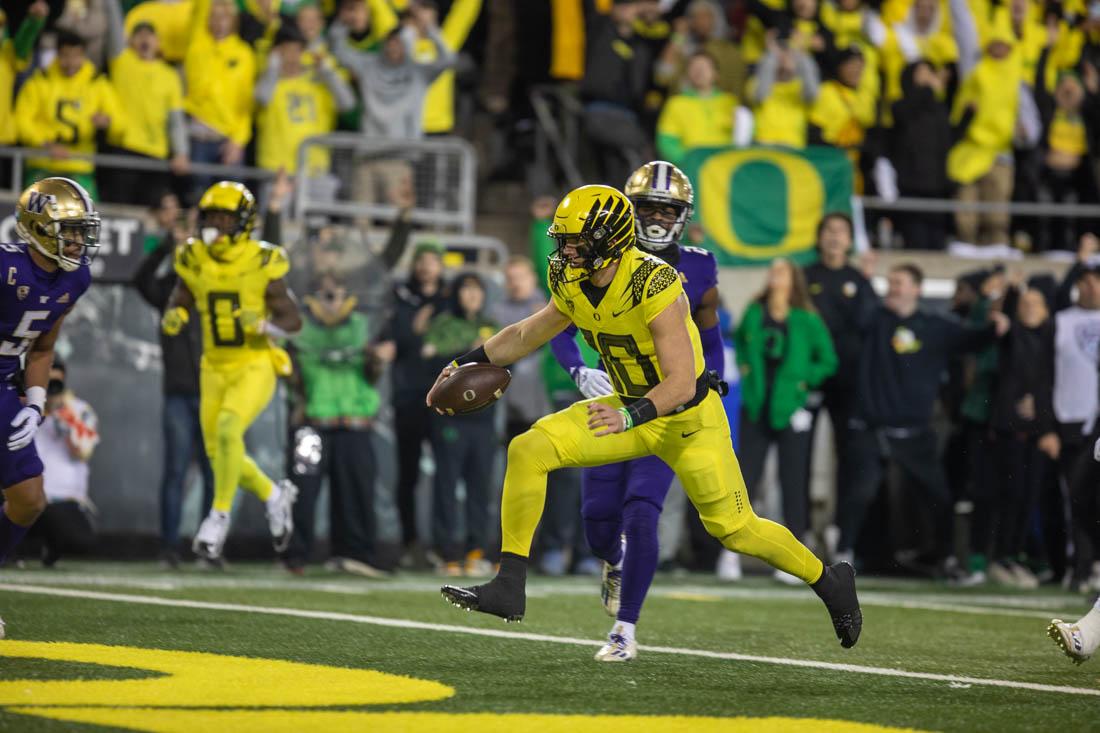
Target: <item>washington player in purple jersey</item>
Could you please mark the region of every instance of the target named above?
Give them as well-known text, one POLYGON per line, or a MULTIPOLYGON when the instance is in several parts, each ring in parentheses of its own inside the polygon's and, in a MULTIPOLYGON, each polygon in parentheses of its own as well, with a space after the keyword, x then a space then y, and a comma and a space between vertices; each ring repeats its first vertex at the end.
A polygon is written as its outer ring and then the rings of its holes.
MULTIPOLYGON (((5 499, 0 516, 0 564, 6 559, 47 505, 43 485, 43 465, 32 442, 43 415, 49 372, 53 362, 54 346, 65 316, 91 283, 90 261, 97 247, 100 219, 87 192, 70 178, 50 177, 33 184, 22 193, 16 208, 16 232, 23 242, 0 244, 0 435, 5 439, 0 447, 0 485, 5 499), (24 396, 20 395, 19 382, 23 384, 24 396)), ((4 624, 0 620, 0 638, 4 635, 4 624)))
MULTIPOLYGON (((644 599, 658 565, 658 519, 675 472, 657 456, 649 456, 627 462, 583 469, 582 477, 582 514, 586 539, 594 554, 605 561, 601 594, 606 612, 616 618, 607 644, 595 655, 598 661, 628 661, 637 655, 634 631, 644 599)), ((703 249, 678 244, 693 209, 694 196, 691 182, 676 166, 664 161, 653 161, 634 171, 623 190, 636 209, 637 245, 678 269, 701 340, 707 369, 724 374, 724 353, 718 318, 717 264, 713 254, 703 249)), ((576 327, 571 325, 550 342, 557 361, 567 369, 586 399, 614 392, 606 371, 585 366, 575 339, 576 327)))

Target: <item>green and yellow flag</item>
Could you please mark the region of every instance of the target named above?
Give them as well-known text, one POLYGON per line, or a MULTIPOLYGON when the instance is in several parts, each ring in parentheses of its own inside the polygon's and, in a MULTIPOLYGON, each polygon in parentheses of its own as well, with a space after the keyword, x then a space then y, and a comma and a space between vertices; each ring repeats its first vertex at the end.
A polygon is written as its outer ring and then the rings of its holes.
POLYGON ((702 148, 691 151, 685 161, 684 170, 694 184, 696 195, 695 221, 702 224, 706 234, 703 245, 715 253, 720 265, 756 264, 781 256, 804 262, 812 259, 817 224, 824 214, 838 211, 850 214, 853 189, 852 164, 842 151, 829 147, 812 147, 800 150, 781 148, 749 148, 702 148))

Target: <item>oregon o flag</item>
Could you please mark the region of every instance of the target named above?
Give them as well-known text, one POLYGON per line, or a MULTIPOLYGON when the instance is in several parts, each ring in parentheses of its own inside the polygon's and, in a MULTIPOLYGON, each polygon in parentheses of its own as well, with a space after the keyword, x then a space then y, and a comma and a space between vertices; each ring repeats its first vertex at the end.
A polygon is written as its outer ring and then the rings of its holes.
POLYGON ((685 172, 693 182, 696 194, 696 222, 701 223, 706 233, 705 246, 715 253, 721 265, 758 263, 779 256, 789 257, 797 261, 809 259, 814 243, 817 224, 825 213, 839 211, 849 214, 853 183, 851 163, 842 151, 829 147, 814 147, 801 149, 761 148, 703 148, 690 151, 685 162, 685 172))

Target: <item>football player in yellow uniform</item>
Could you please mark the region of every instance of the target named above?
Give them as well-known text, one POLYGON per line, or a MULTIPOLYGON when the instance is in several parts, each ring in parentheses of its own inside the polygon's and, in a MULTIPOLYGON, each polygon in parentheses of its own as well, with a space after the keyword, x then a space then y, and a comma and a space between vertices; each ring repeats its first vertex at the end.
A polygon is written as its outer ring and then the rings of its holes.
POLYGON ((548 233, 558 244, 547 274, 553 301, 539 312, 503 330, 444 369, 439 379, 445 379, 460 363, 477 362, 509 365, 540 347, 572 322, 600 354, 617 393, 582 401, 542 419, 510 443, 502 501, 502 553, 499 574, 486 585, 467 587, 443 586, 443 596, 456 605, 517 621, 524 615, 527 556, 544 505, 547 473, 560 467, 593 466, 626 461, 655 453, 676 472, 708 531, 732 551, 756 557, 811 584, 828 609, 837 636, 845 648, 855 645, 862 625, 852 566, 846 563, 826 567, 783 526, 754 515, 731 443, 729 426, 713 380, 705 369, 701 343, 676 269, 635 247, 635 219, 631 202, 616 189, 606 186, 584 186, 569 193, 558 206, 548 233))
POLYGON ((176 250, 175 269, 180 278, 161 323, 168 335, 178 334, 188 319, 188 306, 195 306, 201 322, 205 346, 200 369, 200 421, 206 450, 214 472, 215 494, 212 507, 195 536, 192 550, 205 559, 219 562, 229 527, 229 514, 238 484, 264 501, 276 551, 285 551, 292 532, 292 506, 298 491, 288 479, 273 483, 245 453, 244 435, 247 428, 270 401, 275 391, 277 375, 291 373, 289 356, 270 341, 296 332, 301 326, 301 315, 284 279, 290 264, 283 248, 251 238, 257 215, 255 196, 241 183, 222 181, 211 186, 199 200, 199 238, 190 238, 176 250))

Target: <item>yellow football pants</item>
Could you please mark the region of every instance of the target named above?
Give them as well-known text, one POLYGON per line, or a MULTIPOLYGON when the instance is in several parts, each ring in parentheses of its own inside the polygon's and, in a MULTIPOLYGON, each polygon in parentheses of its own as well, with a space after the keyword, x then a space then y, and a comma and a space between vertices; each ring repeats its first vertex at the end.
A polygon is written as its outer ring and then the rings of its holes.
POLYGON ((662 417, 622 433, 599 437, 587 426, 589 402, 600 401, 617 408, 623 405, 614 395, 579 402, 539 420, 532 428, 510 442, 501 508, 502 551, 527 556, 544 505, 548 472, 559 468, 594 466, 625 461, 652 454, 657 455, 675 471, 708 532, 730 550, 760 559, 807 582, 815 582, 822 574, 823 564, 783 526, 754 515, 732 445, 728 422, 719 397, 713 391, 696 407, 679 414, 662 417))
POLYGON ((215 482, 214 511, 229 512, 238 484, 266 502, 272 492, 272 482, 245 453, 244 436, 246 430, 271 400, 276 387, 276 375, 270 356, 262 351, 256 358, 232 364, 212 364, 203 359, 200 371, 200 420, 206 451, 212 467, 215 482))

